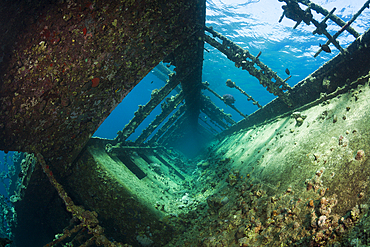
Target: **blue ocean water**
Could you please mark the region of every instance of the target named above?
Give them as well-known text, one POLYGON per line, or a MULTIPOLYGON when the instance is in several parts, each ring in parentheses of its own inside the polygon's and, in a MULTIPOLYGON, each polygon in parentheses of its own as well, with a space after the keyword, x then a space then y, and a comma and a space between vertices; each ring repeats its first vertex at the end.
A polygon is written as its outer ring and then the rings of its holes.
MULTIPOLYGON (((278 21, 283 11, 281 7, 285 4, 276 0, 207 0, 206 21, 206 26, 211 26, 217 31, 230 39, 255 56, 261 51, 260 60, 276 72, 283 79, 289 76, 284 72, 288 68, 291 73, 292 77, 288 82, 292 87, 339 53, 331 44, 332 53, 323 52, 316 58, 312 57, 319 48, 319 43, 323 44, 327 40, 325 36, 313 35, 312 31, 316 28, 312 25, 308 26, 302 22, 296 29, 291 28, 296 24, 292 20, 285 18, 280 24, 278 21)), ((211 88, 221 95, 230 94, 236 99, 235 106, 245 114, 250 114, 259 109, 235 89, 228 88, 225 83, 229 78, 249 94, 263 106, 272 100, 274 96, 266 91, 264 87, 260 85, 257 79, 249 75, 249 73, 238 68, 220 52, 206 43, 205 47, 203 69, 203 81, 208 81, 211 88)), ((122 129, 130 120, 140 104, 144 105, 150 98, 150 93, 153 89, 162 87, 164 83, 150 72, 132 91, 111 114, 96 132, 94 136, 113 139, 118 131, 122 129)), ((336 1, 323 0, 314 2, 329 10, 336 7, 335 14, 345 21, 349 21, 354 14, 362 7, 365 1, 348 1, 342 0, 336 1)), ((361 34, 369 27, 370 12, 367 8, 363 13, 351 26, 361 34)), ((226 112, 232 114, 232 118, 236 121, 242 120, 241 116, 209 92, 205 90, 204 94, 211 97, 212 101, 226 112)), ((134 140, 141 132, 154 118, 160 111, 159 106, 155 111, 148 117, 130 137, 129 140, 134 140)), ((355 38, 345 32, 337 38, 342 46, 347 47, 355 38)), ((335 23, 327 20, 328 32, 332 35, 340 29, 335 23)), ((315 19, 321 21, 324 17, 312 10, 315 19)))

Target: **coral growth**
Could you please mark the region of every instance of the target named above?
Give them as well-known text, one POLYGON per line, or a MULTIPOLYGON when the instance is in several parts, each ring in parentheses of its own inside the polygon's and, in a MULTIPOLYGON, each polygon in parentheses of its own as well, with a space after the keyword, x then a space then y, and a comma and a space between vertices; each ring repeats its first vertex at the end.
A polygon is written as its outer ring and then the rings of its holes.
POLYGON ((362 150, 358 150, 355 157, 355 160, 362 160, 365 156, 365 152, 362 150))

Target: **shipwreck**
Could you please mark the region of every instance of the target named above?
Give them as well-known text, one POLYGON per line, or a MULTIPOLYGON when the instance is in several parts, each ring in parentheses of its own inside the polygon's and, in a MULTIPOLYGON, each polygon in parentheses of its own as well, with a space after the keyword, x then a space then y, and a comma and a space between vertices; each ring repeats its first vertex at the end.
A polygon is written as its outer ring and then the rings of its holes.
POLYGON ((282 18, 295 20, 296 26, 312 24, 316 27, 313 35, 325 35, 328 41, 317 51, 316 56, 330 44, 340 53, 293 87, 287 83, 290 77, 277 74, 263 62, 263 52, 254 54, 236 44, 221 32, 205 24, 206 4, 205 0, 75 1, 5 1, 0 11, 1 25, 0 102, 0 150, 21 152, 14 161, 13 192, 9 202, 2 198, 3 218, 11 228, 11 233, 5 232, 15 246, 356 246, 370 244, 369 226, 370 130, 370 30, 360 34, 351 25, 369 5, 369 1, 347 22, 340 19, 335 13, 307 0, 284 0, 282 18), (227 80, 226 85, 245 96, 248 102, 259 108, 249 116, 233 105, 233 99, 212 89, 212 83, 202 81, 203 55, 205 42, 215 48, 234 63, 236 67, 255 77, 263 87, 277 98, 263 106, 235 81, 227 80), (149 72, 164 80, 164 87, 153 90, 147 104, 139 106, 130 122, 119 131, 113 140, 92 137, 96 130, 113 110, 149 72), (209 140, 205 151, 191 162, 173 147, 190 133, 195 133, 202 138, 209 140), (202 93, 208 90, 243 118, 237 122, 202 93), (159 104, 162 110, 134 141, 127 139, 159 104), (347 47, 342 47, 336 40, 345 31, 356 39, 347 47), (326 30, 328 21, 338 26, 338 30, 333 36, 326 30), (311 13, 316 12, 324 18, 319 22, 311 13), (210 121, 198 118, 200 113, 205 114, 210 121))

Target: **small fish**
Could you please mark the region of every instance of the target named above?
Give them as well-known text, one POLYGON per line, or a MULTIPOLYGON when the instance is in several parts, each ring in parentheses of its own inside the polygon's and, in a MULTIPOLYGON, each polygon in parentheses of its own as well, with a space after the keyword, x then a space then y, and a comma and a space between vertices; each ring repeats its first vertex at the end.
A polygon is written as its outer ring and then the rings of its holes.
POLYGON ((151 81, 151 85, 153 82, 155 81, 151 81))
POLYGON ((323 51, 328 52, 326 53, 331 53, 331 49, 330 49, 329 45, 324 45, 326 44, 323 45, 319 44, 319 45, 323 51))
POLYGON ((230 94, 225 94, 222 96, 222 100, 228 105, 231 105, 235 103, 235 101, 234 97, 230 94))
POLYGON ((290 75, 290 72, 288 68, 286 68, 285 73, 288 75, 290 75))

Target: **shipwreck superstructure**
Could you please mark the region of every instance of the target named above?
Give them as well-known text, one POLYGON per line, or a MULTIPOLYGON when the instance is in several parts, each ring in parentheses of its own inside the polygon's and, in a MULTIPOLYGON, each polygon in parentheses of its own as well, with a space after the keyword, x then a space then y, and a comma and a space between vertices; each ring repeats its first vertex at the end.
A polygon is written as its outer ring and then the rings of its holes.
POLYGON ((253 54, 233 42, 220 32, 205 25, 205 0, 160 1, 65 1, 45 2, 32 5, 7 2, 0 12, 2 37, 0 112, 0 150, 26 152, 20 171, 21 184, 12 198, 18 217, 18 225, 13 228, 16 246, 62 246, 68 244, 75 246, 275 246, 304 245, 319 246, 336 242, 367 241, 361 229, 367 224, 369 163, 367 157, 370 152, 368 107, 370 50, 370 32, 360 34, 350 26, 359 15, 369 7, 369 0, 348 23, 335 16, 335 9, 329 11, 309 1, 284 0, 283 16, 295 20, 295 29, 302 23, 315 25, 314 35, 323 34, 341 53, 292 88, 287 82, 292 76, 279 75, 263 63, 263 51, 253 54), (205 42, 224 54, 238 67, 258 79, 259 83, 278 98, 263 106, 235 81, 227 80, 225 85, 243 94, 258 110, 249 116, 236 108, 231 98, 212 89, 212 82, 202 82, 203 55, 205 42), (110 113, 142 78, 151 72, 166 83, 163 87, 153 91, 147 104, 139 106, 131 121, 118 132, 115 139, 92 138, 93 133, 110 113), (210 141, 206 153, 192 163, 176 150, 167 148, 193 132, 210 141), (238 123, 203 94, 201 90, 208 90, 243 117, 238 123), (129 137, 158 104, 162 110, 134 141, 127 141, 129 137), (336 40, 342 32, 348 32, 357 39, 347 47, 340 46, 336 40), (338 32, 331 36, 326 29, 329 19, 338 25, 338 32), (312 11, 322 14, 324 19, 320 21, 313 19, 312 11), (205 114, 210 121, 199 119, 200 113, 205 114))

